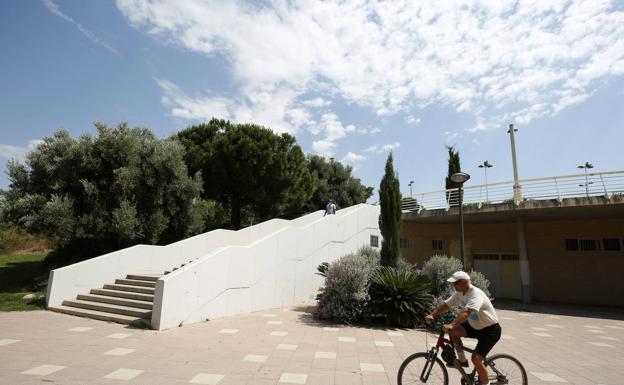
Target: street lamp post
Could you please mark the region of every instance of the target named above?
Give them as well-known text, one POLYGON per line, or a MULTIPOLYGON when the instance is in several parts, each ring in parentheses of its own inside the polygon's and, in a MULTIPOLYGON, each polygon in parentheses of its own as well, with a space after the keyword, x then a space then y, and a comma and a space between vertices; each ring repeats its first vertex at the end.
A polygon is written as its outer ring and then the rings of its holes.
POLYGON ((412 186, 414 183, 414 181, 410 181, 408 185, 410 189, 410 196, 412 196, 412 186))
POLYGON ((459 172, 454 174, 450 176, 451 181, 459 185, 459 202, 460 224, 460 249, 462 268, 466 269, 465 268, 465 259, 464 236, 463 209, 463 185, 466 181, 470 179, 470 175, 463 172, 459 172))
MULTIPOLYGON (((589 197, 589 184, 593 184, 593 182, 589 182, 588 179, 588 175, 587 171, 588 169, 592 169, 594 167, 592 163, 587 162, 583 165, 576 166, 578 167, 576 168, 583 169, 584 169, 585 177, 586 181, 584 185, 586 189, 586 195, 588 199, 589 197)), ((583 186, 581 183, 579 186, 583 186)))
POLYGON ((486 197, 486 202, 489 202, 488 190, 487 173, 487 169, 493 167, 492 163, 491 165, 487 160, 482 164, 481 164, 477 167, 482 168, 483 168, 485 173, 485 179, 486 197))

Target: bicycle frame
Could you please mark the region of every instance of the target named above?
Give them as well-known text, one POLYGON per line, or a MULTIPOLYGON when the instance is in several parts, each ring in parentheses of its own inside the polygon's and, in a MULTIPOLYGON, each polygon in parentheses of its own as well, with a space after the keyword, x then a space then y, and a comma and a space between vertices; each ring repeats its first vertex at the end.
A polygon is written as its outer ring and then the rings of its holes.
MULTIPOLYGON (((439 351, 446 343, 450 344, 453 348, 455 348, 453 343, 451 339, 444 338, 446 332, 441 331, 437 341, 436 345, 429 350, 429 354, 426 367, 424 367, 420 377, 421 381, 426 382, 428 379, 434 364, 439 351)), ((474 384, 474 380, 476 372, 476 368, 470 373, 466 372, 463 367, 458 365, 456 360, 453 367, 458 370, 461 374, 463 379, 469 384, 474 384)), ((469 348, 463 347, 463 350, 473 354, 475 351, 469 348)))

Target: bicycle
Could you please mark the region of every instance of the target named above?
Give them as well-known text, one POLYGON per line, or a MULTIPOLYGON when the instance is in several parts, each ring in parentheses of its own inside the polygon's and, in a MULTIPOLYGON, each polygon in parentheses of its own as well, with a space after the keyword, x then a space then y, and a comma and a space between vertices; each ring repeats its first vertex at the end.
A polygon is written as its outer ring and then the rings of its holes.
MULTIPOLYGON (((451 340, 444 338, 446 332, 440 327, 441 331, 436 344, 429 351, 412 354, 404 360, 399 369, 397 381, 399 385, 424 384, 434 384, 449 385, 448 370, 438 355, 442 349, 442 356, 445 360, 461 373, 461 385, 477 385, 476 374, 476 368, 468 374, 455 358, 455 349, 451 340)), ((491 385, 527 385, 528 383, 526 371, 519 360, 509 354, 495 354, 485 358, 485 365, 491 385)), ((473 349, 463 347, 464 352, 474 353, 473 349)))

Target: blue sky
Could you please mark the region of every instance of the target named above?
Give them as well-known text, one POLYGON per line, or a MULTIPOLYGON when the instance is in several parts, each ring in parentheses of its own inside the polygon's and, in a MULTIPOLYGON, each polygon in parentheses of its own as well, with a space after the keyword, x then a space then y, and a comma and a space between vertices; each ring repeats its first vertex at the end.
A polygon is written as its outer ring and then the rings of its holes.
POLYGON ((354 174, 377 191, 388 150, 393 151, 403 193, 409 192, 408 181, 414 180, 414 193, 443 189, 447 165, 445 145, 455 145, 460 152, 463 170, 473 175, 467 185, 484 183, 484 175, 477 166, 486 159, 495 166, 487 172, 489 182, 513 179, 507 125, 516 125, 519 174, 521 178, 576 174, 576 166, 590 160, 598 171, 624 170, 621 150, 624 137, 624 2, 612 1, 497 1, 442 2, 396 1, 388 3, 361 0, 284 2, 280 1, 96 1, 0 1, 0 189, 8 186, 4 163, 11 158, 22 160, 29 149, 61 127, 76 135, 95 132, 93 122, 100 120, 112 126, 123 121, 152 129, 161 138, 214 116, 240 122, 252 122, 295 135, 304 152, 333 157, 354 167, 354 174))

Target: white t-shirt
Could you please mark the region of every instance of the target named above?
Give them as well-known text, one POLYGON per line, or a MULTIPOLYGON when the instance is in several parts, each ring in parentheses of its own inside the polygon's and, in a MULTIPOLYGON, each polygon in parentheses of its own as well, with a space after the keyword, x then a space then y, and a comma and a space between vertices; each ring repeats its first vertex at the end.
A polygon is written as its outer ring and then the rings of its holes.
POLYGON ((473 309, 468 318, 468 322, 470 326, 477 330, 480 330, 484 328, 498 323, 497 316, 495 310, 486 294, 480 289, 472 285, 470 285, 465 295, 458 291, 457 291, 448 299, 445 302, 449 308, 453 308, 457 307, 473 309))

